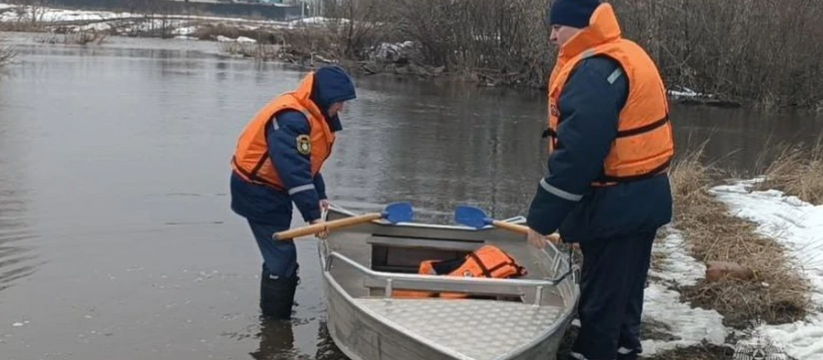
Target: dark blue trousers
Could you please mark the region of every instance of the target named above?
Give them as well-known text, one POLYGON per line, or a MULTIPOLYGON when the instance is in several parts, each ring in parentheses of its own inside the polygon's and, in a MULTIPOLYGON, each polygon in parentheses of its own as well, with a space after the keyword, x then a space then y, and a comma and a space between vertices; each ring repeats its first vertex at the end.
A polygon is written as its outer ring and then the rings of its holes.
POLYGON ((263 258, 263 270, 266 275, 271 275, 275 278, 288 278, 295 274, 297 270, 297 258, 296 247, 293 240, 273 240, 272 235, 277 232, 287 230, 288 226, 270 224, 248 220, 250 226, 260 251, 263 258))
POLYGON ((651 249, 656 233, 644 233, 629 237, 591 240, 579 243, 584 257, 581 272, 581 294, 578 311, 581 327, 572 349, 573 358, 591 360, 635 359, 642 350, 640 342, 640 323, 643 304, 645 283, 651 260, 651 249))

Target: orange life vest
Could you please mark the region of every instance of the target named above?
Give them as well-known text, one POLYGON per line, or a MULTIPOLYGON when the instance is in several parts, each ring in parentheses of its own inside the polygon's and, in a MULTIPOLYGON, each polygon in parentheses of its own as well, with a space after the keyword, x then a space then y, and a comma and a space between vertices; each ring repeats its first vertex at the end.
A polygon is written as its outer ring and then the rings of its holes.
POLYGON ((636 180, 657 175, 667 171, 674 152, 672 128, 668 116, 668 103, 665 86, 653 61, 639 45, 621 37, 621 31, 611 5, 603 2, 595 11, 590 20, 590 25, 582 30, 561 47, 556 63, 549 80, 548 88, 549 113, 547 134, 550 138, 547 145, 549 153, 563 143, 558 143, 557 131, 560 120, 559 99, 563 89, 571 74, 580 61, 593 56, 606 56, 619 62, 627 79, 629 92, 626 103, 619 116, 618 133, 604 162, 604 176, 592 185, 598 186, 636 180))
POLYGON ((311 131, 308 138, 298 137, 295 141, 295 146, 302 151, 310 150, 311 168, 311 174, 314 175, 319 172, 325 160, 330 156, 335 138, 319 108, 310 99, 315 74, 311 71, 301 82, 295 91, 282 94, 271 101, 260 110, 247 125, 238 139, 235 152, 230 164, 236 173, 249 182, 273 187, 279 190, 284 190, 285 186, 272 163, 268 150, 266 138, 266 129, 271 121, 276 121, 273 116, 285 110, 296 110, 302 112, 308 120, 311 131))
MULTIPOLYGON (((497 247, 489 245, 485 245, 475 251, 470 253, 458 261, 450 260, 443 261, 429 260, 421 262, 418 273, 425 275, 440 275, 456 277, 508 278, 513 278, 526 275, 527 271, 521 266, 509 255, 497 247)), ((404 290, 394 290, 392 297, 399 298, 419 298, 430 297, 453 298, 465 298, 468 294, 458 293, 435 293, 422 291, 404 290)))

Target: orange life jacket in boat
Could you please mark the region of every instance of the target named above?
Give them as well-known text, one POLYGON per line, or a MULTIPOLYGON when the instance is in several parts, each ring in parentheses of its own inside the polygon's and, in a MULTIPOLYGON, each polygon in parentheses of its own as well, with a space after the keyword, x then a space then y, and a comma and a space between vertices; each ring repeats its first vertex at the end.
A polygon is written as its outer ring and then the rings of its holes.
MULTIPOLYGON (((524 276, 528 273, 525 268, 521 266, 509 255, 497 247, 489 245, 485 245, 477 250, 468 254, 463 259, 441 261, 437 260, 427 260, 420 263, 418 273, 424 275, 439 275, 459 277, 504 278, 512 278, 524 276)), ((394 290, 392 297, 399 298, 421 298, 430 297, 453 298, 466 298, 468 294, 458 293, 435 293, 422 291, 404 290, 394 290)))
POLYGON ((302 112, 308 120, 311 131, 308 136, 298 136, 295 144, 299 152, 310 154, 312 176, 316 175, 320 170, 325 160, 330 156, 335 137, 319 108, 310 99, 314 77, 313 71, 305 77, 295 91, 286 93, 274 99, 262 108, 252 119, 238 139, 235 152, 230 165, 240 177, 249 182, 272 187, 283 191, 285 187, 271 160, 266 139, 266 130, 273 116, 285 110, 296 110, 302 112))
POLYGON ((618 133, 604 162, 604 176, 591 185, 600 186, 652 177, 667 171, 673 155, 673 140, 672 127, 668 117, 669 110, 665 87, 655 64, 645 51, 635 43, 621 37, 621 31, 611 5, 603 2, 591 16, 590 25, 582 30, 562 46, 548 84, 548 97, 549 105, 548 128, 544 134, 550 137, 547 146, 549 153, 563 144, 558 142, 557 132, 562 104, 558 104, 563 88, 573 71, 581 61, 594 56, 606 56, 618 62, 627 78, 629 91, 626 103, 619 116, 618 133))

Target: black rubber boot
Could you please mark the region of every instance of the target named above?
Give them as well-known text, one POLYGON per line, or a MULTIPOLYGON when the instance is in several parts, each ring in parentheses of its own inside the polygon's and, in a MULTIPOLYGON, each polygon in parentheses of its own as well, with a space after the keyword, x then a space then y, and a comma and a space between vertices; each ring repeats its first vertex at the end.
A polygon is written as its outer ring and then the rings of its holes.
POLYGON ((264 269, 261 275, 260 306, 263 316, 272 318, 286 320, 291 318, 296 289, 299 282, 299 278, 296 273, 291 278, 278 278, 264 269))
POLYGON ((299 359, 298 352, 295 346, 294 341, 293 325, 291 321, 278 320, 272 319, 266 319, 260 323, 259 344, 258 350, 250 353, 252 358, 258 360, 290 360, 299 359))

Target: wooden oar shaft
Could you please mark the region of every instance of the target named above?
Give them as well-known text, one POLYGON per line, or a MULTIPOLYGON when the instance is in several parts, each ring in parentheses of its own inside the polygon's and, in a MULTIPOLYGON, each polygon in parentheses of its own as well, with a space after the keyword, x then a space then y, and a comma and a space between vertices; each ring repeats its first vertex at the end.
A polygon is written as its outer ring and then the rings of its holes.
POLYGON ((527 226, 506 222, 498 220, 493 220, 493 225, 497 227, 509 230, 523 234, 527 236, 529 228, 527 226))
POLYGON ((337 220, 314 224, 299 228, 276 233, 273 237, 277 240, 291 239, 303 236, 316 234, 326 230, 331 230, 339 228, 358 224, 382 218, 382 213, 369 213, 364 215, 355 216, 337 220))
MULTIPOLYGON (((529 228, 527 226, 505 222, 498 220, 493 220, 493 225, 501 228, 520 233, 527 236, 529 228)), ((557 242, 559 239, 559 234, 554 233, 547 236, 553 240, 551 241, 557 242)))

